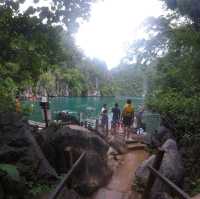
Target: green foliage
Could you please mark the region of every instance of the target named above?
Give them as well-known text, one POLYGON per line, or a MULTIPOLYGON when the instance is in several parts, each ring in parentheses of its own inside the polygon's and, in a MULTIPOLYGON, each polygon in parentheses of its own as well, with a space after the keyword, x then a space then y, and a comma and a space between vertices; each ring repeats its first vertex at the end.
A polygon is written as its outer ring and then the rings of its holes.
POLYGON ((15 165, 5 164, 0 164, 0 170, 4 172, 12 179, 17 182, 18 181, 19 183, 20 179, 20 176, 18 171, 15 165))
POLYGON ((192 185, 192 193, 190 193, 194 196, 200 193, 200 179, 196 180, 196 181, 191 183, 192 185))
POLYGON ((145 185, 140 179, 136 177, 133 182, 132 185, 132 189, 137 192, 142 194, 144 191, 146 186, 145 185))
POLYGON ((0 110, 3 111, 13 110, 15 106, 14 97, 17 90, 17 88, 14 82, 11 78, 7 77, 8 78, 2 79, 0 77, 0 110))
MULTIPOLYGON (((42 21, 46 20, 48 24, 52 25, 55 24, 64 24, 67 28, 69 32, 75 32, 77 29, 79 24, 78 23, 77 18, 82 18, 86 19, 88 18, 91 5, 92 2, 95 2, 95 0, 52 0, 51 5, 52 6, 40 6, 42 5, 37 3, 43 0, 34 0, 33 2, 35 3, 34 7, 32 6, 28 7, 24 12, 24 16, 38 15, 41 20, 42 21)), ((30 4, 30 0, 15 0, 17 1, 9 0, 1 0, 0 2, 0 6, 3 6, 12 10, 17 14, 18 14, 20 10, 19 9, 21 5, 22 4, 27 3, 25 4, 30 4)))
POLYGON ((131 46, 128 52, 127 57, 128 61, 136 61, 146 67, 147 86, 147 97, 146 102, 149 108, 152 110, 160 113, 174 133, 182 152, 183 159, 186 173, 185 184, 185 190, 191 193, 199 190, 199 182, 200 174, 199 170, 200 160, 200 155, 193 152, 200 150, 199 142, 200 140, 200 75, 199 61, 200 53, 200 33, 199 29, 200 7, 200 1, 196 0, 163 0, 170 9, 175 10, 175 12, 168 15, 157 18, 150 18, 145 22, 147 33, 149 34, 149 38, 138 41, 131 46))
POLYGON ((130 65, 126 64, 122 64, 122 65, 117 68, 116 68, 111 71, 112 75, 112 81, 114 92, 116 95, 121 96, 141 96, 144 94, 145 84, 145 80, 147 76, 146 72, 143 68, 141 64, 134 64, 130 65))
POLYGON ((170 9, 174 10, 178 10, 181 14, 187 16, 193 21, 195 26, 199 29, 200 25, 199 21, 200 15, 200 4, 199 0, 163 0, 167 5, 170 9))
MULTIPOLYGON (((193 152, 200 150, 199 144, 200 126, 200 75, 199 61, 200 51, 200 32, 196 29, 196 25, 185 22, 179 25, 172 26, 173 17, 168 17, 168 26, 165 22, 162 26, 162 21, 160 21, 156 29, 157 34, 149 40, 144 42, 143 41, 144 55, 149 55, 146 59, 150 60, 153 63, 155 71, 154 75, 150 77, 152 83, 148 91, 147 106, 153 110, 159 112, 172 129, 180 147, 182 152, 186 174, 185 183, 185 191, 192 192, 196 185, 198 190, 198 180, 200 176, 199 168, 200 162, 200 158, 199 154, 193 152), (149 51, 158 53, 145 53, 149 51), (158 27, 163 27, 162 29, 158 27), (161 50, 162 56, 160 53, 161 50)), ((179 10, 181 1, 177 1, 177 7, 179 10)), ((193 6, 191 2, 187 1, 189 6, 193 6)), ((157 21, 152 22, 157 24, 157 21)), ((182 1, 184 4, 186 1, 182 1)), ((147 67, 152 67, 148 65, 147 67)))
POLYGON ((44 184, 33 184, 30 182, 29 181, 29 186, 30 190, 29 193, 32 197, 36 197, 43 193, 47 193, 52 191, 52 187, 48 185, 44 184))

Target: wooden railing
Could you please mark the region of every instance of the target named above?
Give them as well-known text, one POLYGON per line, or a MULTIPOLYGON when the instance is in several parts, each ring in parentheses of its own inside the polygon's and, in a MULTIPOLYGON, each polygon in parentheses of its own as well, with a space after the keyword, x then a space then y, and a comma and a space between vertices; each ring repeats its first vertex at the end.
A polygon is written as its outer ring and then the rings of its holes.
POLYGON ((172 192, 177 196, 182 199, 191 199, 189 195, 186 193, 180 188, 170 180, 166 177, 162 175, 159 171, 160 167, 162 163, 163 157, 165 152, 163 150, 159 150, 154 161, 153 166, 148 166, 149 171, 150 169, 150 174, 148 179, 147 186, 143 194, 142 199, 148 199, 150 198, 151 190, 155 182, 156 178, 158 178, 164 183, 171 188, 172 192))
POLYGON ((86 152, 83 152, 77 161, 73 164, 71 168, 68 172, 64 177, 61 182, 60 182, 56 188, 51 194, 49 198, 50 199, 56 199, 59 195, 63 189, 66 183, 74 171, 79 165, 81 161, 82 161, 86 154, 86 152))

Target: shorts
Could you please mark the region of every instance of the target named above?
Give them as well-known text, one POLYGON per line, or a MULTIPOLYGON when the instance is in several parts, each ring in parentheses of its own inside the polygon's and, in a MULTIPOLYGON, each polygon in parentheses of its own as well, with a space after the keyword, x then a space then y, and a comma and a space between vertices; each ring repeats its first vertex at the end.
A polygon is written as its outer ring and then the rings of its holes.
POLYGON ((102 116, 101 121, 101 125, 104 126, 108 125, 108 117, 106 116, 102 116))
POLYGON ((123 125, 127 127, 130 127, 133 123, 132 117, 123 117, 123 125))

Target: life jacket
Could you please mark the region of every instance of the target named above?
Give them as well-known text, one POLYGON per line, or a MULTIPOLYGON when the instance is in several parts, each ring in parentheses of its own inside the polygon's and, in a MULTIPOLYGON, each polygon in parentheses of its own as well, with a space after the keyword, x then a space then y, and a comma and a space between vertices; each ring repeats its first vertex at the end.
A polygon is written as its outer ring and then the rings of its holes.
POLYGON ((132 105, 130 104, 126 104, 124 107, 123 112, 123 116, 128 117, 132 117, 133 113, 134 113, 134 109, 132 105))

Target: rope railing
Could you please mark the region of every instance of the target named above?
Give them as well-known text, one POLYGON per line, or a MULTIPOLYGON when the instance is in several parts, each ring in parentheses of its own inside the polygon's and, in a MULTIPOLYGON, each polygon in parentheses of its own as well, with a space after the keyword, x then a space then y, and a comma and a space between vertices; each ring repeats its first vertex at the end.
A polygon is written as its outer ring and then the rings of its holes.
POLYGON ((76 162, 73 164, 71 168, 68 172, 64 177, 62 180, 51 194, 49 198, 50 199, 56 199, 59 195, 63 189, 65 185, 65 184, 74 171, 78 166, 85 156, 86 154, 86 152, 83 152, 76 162))

